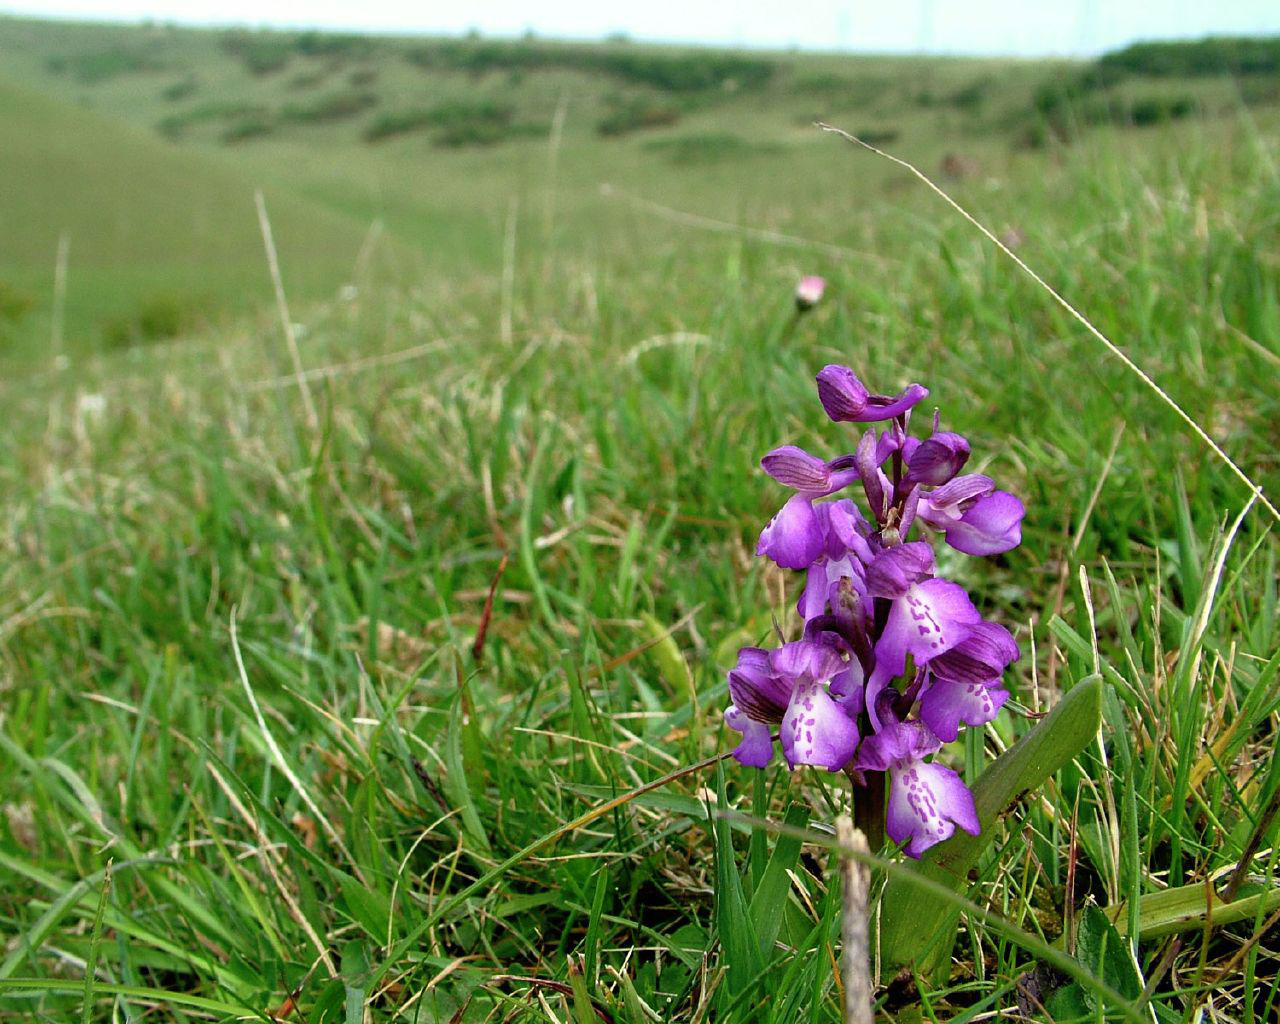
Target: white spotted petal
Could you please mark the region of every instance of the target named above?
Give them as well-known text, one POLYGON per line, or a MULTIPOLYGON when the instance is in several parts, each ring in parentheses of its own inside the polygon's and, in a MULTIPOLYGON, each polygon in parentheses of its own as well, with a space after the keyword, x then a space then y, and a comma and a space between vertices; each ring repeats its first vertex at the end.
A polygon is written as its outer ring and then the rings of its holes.
POLYGON ((780 736, 784 754, 790 766, 808 765, 825 768, 833 772, 841 769, 851 760, 858 743, 859 736, 855 722, 831 696, 823 685, 810 679, 802 679, 796 686, 782 723, 780 736))
POLYGON ((925 850, 951 837, 957 826, 976 836, 980 830, 972 795, 956 773, 943 765, 916 760, 901 759, 890 764, 890 789, 885 830, 895 843, 907 842, 906 851, 909 856, 918 859, 925 850))

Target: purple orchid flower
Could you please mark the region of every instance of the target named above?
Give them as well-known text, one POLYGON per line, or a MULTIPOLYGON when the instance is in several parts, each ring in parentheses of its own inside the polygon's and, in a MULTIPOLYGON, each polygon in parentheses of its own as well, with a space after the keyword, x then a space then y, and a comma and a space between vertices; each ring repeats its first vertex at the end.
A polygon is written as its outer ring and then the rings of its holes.
POLYGON ((924 851, 951 836, 957 826, 975 836, 980 829, 972 794, 953 770, 923 759, 939 750, 940 742, 919 722, 900 722, 890 719, 878 731, 863 742, 855 766, 857 770, 887 772, 889 776, 889 793, 886 822, 887 835, 896 843, 907 843, 906 853, 917 860, 924 851))
POLYGON ((929 681, 920 698, 920 718, 942 742, 952 742, 958 738, 960 723, 976 727, 992 721, 1009 698, 1009 692, 1000 686, 1001 677, 1006 667, 1021 655, 1009 631, 999 624, 984 621, 975 626, 967 639, 928 664, 929 681))
POLYGON ((944 485, 953 479, 966 463, 970 454, 970 447, 967 439, 958 434, 938 431, 926 440, 915 445, 912 451, 906 454, 907 482, 936 486, 944 485))
POLYGON ((850 422, 867 423, 893 419, 911 409, 929 394, 928 389, 918 384, 910 384, 897 396, 871 394, 866 387, 848 367, 828 364, 817 376, 817 386, 819 398, 830 419, 836 422, 850 422))
POLYGON ((998 554, 1011 550, 1021 542, 1021 523, 1026 511, 1022 502, 1010 493, 996 490, 993 480, 978 473, 956 478, 919 498, 917 514, 924 522, 945 533, 946 543, 965 554, 980 556, 998 554))
POLYGON ((807 569, 822 553, 825 546, 825 533, 821 519, 814 508, 813 500, 843 489, 858 478, 857 469, 832 470, 831 465, 794 446, 785 446, 773 450, 760 461, 763 469, 777 481, 797 491, 783 506, 761 533, 755 553, 768 557, 781 567, 791 569, 807 569))
POLYGON ((853 683, 847 676, 849 668, 834 646, 803 639, 768 653, 756 648, 741 649, 737 666, 729 674, 729 690, 734 703, 725 715, 726 724, 744 736, 734 755, 744 766, 763 767, 773 758, 771 725, 779 725, 783 753, 790 767, 810 765, 838 772, 851 761, 859 739, 856 723, 848 710, 835 700, 826 686, 839 678, 845 688, 853 683))
POLYGON ((865 565, 873 559, 873 553, 868 539, 870 529, 853 502, 845 499, 814 506, 825 540, 825 550, 808 565, 806 584, 797 605, 798 611, 806 622, 831 610, 834 614, 849 613, 850 609, 842 608, 838 595, 845 580, 865 608, 868 596, 863 581, 865 565))
POLYGON ((932 550, 926 542, 916 542, 887 549, 880 553, 867 571, 867 590, 874 596, 891 600, 889 613, 875 647, 875 667, 867 685, 866 703, 875 725, 879 726, 876 699, 891 680, 904 674, 908 654, 917 667, 922 667, 967 639, 982 618, 964 590, 957 584, 932 576, 933 564, 932 550))
POLYGON ((773 653, 771 662, 775 670, 794 679, 795 687, 783 721, 780 736, 785 757, 791 767, 809 765, 825 768, 833 772, 842 770, 852 758, 859 740, 856 723, 824 686, 845 669, 845 663, 832 647, 808 641, 800 641, 785 645, 773 653))
POLYGON ((759 648, 745 647, 740 650, 735 668, 728 675, 729 692, 733 703, 725 712, 725 723, 744 737, 733 753, 741 765, 762 768, 771 761, 773 754, 771 725, 780 724, 791 698, 792 685, 773 672, 768 651, 759 648))

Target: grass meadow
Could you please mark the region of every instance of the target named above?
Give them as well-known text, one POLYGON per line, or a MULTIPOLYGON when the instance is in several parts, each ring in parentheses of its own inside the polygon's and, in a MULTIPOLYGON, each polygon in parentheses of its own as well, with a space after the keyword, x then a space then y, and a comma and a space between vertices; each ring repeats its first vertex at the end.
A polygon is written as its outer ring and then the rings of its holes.
POLYGON ((920 380, 990 473, 1027 503, 1023 546, 995 560, 939 566, 1016 633, 1024 655, 1006 675, 1018 706, 943 754, 970 779, 1086 677, 1103 679, 1103 728, 1082 754, 1002 819, 957 906, 963 927, 946 969, 880 972, 878 1019, 913 1022, 1044 1016, 1066 950, 1079 965, 1073 1020, 1276 1021, 1280 670, 1275 517, 1160 397, 982 236, 904 169, 812 127, 816 117, 866 135, 924 169, 1111 338, 1276 502, 1280 495, 1280 107, 1256 78, 1127 78, 1115 95, 1192 97, 1186 117, 1101 119, 1035 101, 1077 69, 1048 63, 765 55, 766 81, 745 63, 685 82, 698 57, 626 45, 415 55, 413 40, 331 41, 0 20, 0 330, 5 429, 0 451, 0 1021, 840 1022, 840 902, 830 827, 851 799, 846 779, 811 770, 752 772, 727 759, 725 673, 740 646, 795 626, 794 581, 753 555, 757 533, 783 498, 757 461, 779 443, 836 453, 855 444, 814 402, 814 372, 839 361, 885 392, 920 380), (253 202, 260 187, 271 219, 300 370, 282 330, 253 202), (827 297, 797 321, 791 291, 806 272, 828 278, 827 297))

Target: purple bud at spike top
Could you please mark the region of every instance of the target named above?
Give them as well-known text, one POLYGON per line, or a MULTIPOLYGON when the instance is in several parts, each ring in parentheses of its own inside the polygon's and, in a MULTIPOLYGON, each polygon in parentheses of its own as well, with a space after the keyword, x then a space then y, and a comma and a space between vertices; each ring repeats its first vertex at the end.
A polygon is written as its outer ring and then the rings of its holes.
POLYGON ((795 303, 798 312, 804 312, 810 309, 820 301, 824 293, 826 285, 825 279, 816 275, 805 275, 798 283, 795 294, 795 303))
POLYGON ((863 415, 862 422, 873 422, 892 419, 912 409, 929 394, 928 388, 912 382, 896 396, 871 395, 868 400, 867 408, 863 415))
POLYGON ((917 446, 907 459, 908 470, 907 478, 909 482, 935 486, 946 484, 963 468, 970 455, 970 446, 966 439, 960 435, 949 432, 938 432, 917 446))
POLYGON ((865 409, 869 395, 869 391, 849 368, 837 365, 828 365, 821 370, 816 378, 819 398, 830 419, 837 422, 860 422, 860 416, 865 409))
POLYGON ((849 368, 833 364, 825 367, 817 376, 817 387, 820 400, 830 419, 836 422, 875 422, 892 419, 908 411, 929 394, 928 390, 919 384, 911 384, 896 396, 873 395, 849 368))

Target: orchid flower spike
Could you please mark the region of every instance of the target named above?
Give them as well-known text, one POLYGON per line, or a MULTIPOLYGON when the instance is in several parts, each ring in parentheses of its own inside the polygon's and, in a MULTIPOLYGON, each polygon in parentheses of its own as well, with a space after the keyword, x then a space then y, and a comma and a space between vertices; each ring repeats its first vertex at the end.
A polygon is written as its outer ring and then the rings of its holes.
POLYGON ((981 474, 960 475, 971 456, 967 438, 941 429, 936 411, 928 438, 910 436, 911 411, 929 392, 914 383, 895 396, 874 394, 848 367, 832 364, 817 374, 818 398, 831 421, 870 424, 852 452, 827 460, 794 446, 777 447, 760 461, 767 475, 794 492, 761 533, 756 551, 782 568, 805 573, 797 608, 803 623, 802 638, 773 649, 743 648, 727 682, 732 703, 725 713, 725 723, 742 736, 733 756, 744 766, 765 767, 773 758, 776 739, 791 770, 805 766, 847 772, 856 784, 889 786, 886 833, 913 858, 962 829, 976 835, 980 827, 972 796, 958 775, 936 759, 944 744, 957 740, 962 727, 980 727, 993 720, 1010 697, 1003 676, 1020 653, 1011 633, 998 623, 986 620, 962 585, 936 576, 934 530, 954 550, 977 556, 1003 553, 1019 545, 1025 509, 1021 501, 981 474), (845 490, 865 496, 867 506, 861 511, 845 490))

